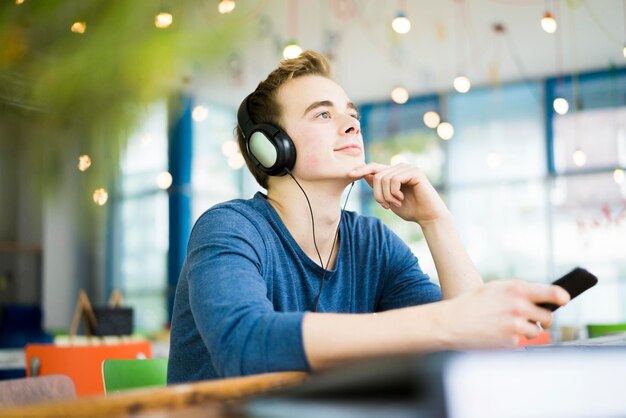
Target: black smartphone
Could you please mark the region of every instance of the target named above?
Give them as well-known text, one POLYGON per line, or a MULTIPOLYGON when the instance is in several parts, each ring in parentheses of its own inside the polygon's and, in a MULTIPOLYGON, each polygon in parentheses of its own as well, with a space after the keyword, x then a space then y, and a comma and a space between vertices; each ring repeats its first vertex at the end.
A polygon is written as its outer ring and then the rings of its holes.
MULTIPOLYGON (((583 268, 578 267, 552 283, 553 285, 557 285, 566 290, 569 294, 571 299, 573 299, 588 289, 594 286, 598 281, 597 277, 583 268)), ((537 305, 553 312, 561 306, 550 303, 541 303, 537 305)))

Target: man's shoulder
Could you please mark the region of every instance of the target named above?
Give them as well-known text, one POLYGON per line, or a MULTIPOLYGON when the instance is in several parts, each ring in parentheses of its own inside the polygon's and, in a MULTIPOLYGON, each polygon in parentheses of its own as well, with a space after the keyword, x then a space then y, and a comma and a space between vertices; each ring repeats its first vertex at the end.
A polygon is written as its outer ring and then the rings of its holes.
POLYGON ((197 222, 205 222, 211 219, 240 218, 242 216, 247 219, 264 218, 264 205, 255 194, 255 197, 248 199, 234 199, 218 203, 208 209, 199 217, 197 222))
POLYGON ((243 232, 251 228, 257 229, 261 228, 265 228, 268 222, 264 203, 255 196, 253 199, 235 199, 219 203, 206 210, 196 221, 193 230, 195 231, 207 228, 213 231, 224 229, 243 232))

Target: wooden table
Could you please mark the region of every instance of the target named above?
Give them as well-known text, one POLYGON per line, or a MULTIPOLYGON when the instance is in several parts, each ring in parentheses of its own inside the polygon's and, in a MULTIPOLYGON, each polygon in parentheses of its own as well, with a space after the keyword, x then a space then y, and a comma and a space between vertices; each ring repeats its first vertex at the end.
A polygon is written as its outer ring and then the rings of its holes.
POLYGON ((304 380, 308 374, 301 372, 283 372, 217 380, 170 386, 163 388, 136 390, 108 396, 87 397, 71 401, 41 404, 19 407, 0 409, 0 416, 7 418, 71 418, 94 417, 140 417, 144 418, 173 417, 179 418, 200 416, 205 417, 232 417, 229 405, 239 399, 267 392, 278 388, 296 384, 304 380))

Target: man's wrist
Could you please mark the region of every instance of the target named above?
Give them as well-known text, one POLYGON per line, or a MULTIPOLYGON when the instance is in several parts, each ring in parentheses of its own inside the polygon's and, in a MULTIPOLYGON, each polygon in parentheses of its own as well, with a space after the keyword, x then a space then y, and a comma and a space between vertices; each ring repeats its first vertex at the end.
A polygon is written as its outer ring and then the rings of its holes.
POLYGON ((416 221, 424 231, 431 229, 436 229, 442 226, 447 226, 454 225, 454 218, 451 212, 446 209, 443 213, 432 219, 424 220, 420 220, 416 221))

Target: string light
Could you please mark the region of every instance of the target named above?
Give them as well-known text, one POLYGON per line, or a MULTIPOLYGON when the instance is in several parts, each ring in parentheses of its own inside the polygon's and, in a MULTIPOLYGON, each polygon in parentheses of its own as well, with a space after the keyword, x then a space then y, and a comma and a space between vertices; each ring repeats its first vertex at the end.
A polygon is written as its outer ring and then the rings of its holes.
POLYGON ((286 59, 293 59, 298 57, 302 52, 302 48, 294 41, 289 41, 286 45, 283 51, 283 57, 286 59))
POLYGON ((560 115, 565 115, 569 110, 569 104, 567 100, 559 97, 560 98, 555 98, 553 102, 553 107, 556 113, 560 115))
POLYGON ((407 90, 403 87, 396 87, 392 89, 391 94, 391 98, 395 103, 399 104, 403 104, 407 102, 409 98, 409 94, 407 90))
POLYGON ((400 11, 394 19, 393 19, 391 24, 394 31, 399 34, 405 34, 409 32, 411 28, 411 23, 407 16, 406 16, 404 12, 400 11))
POLYGON ((587 159, 586 153, 580 149, 576 149, 572 155, 572 158, 575 165, 579 167, 583 167, 586 163, 587 159))
POLYGON ((172 185, 173 180, 172 176, 169 172, 165 171, 166 172, 161 172, 157 177, 156 182, 157 186, 161 189, 166 190, 172 185))
POLYGON ((439 124, 441 120, 440 116, 437 112, 433 111, 427 111, 423 116, 423 120, 425 125, 429 128, 436 128, 439 124))
POLYGON ((160 12, 155 16, 155 20, 154 23, 157 28, 164 29, 169 27, 173 22, 173 18, 172 14, 165 12, 160 12))
POLYGON ((227 140, 227 141, 223 143, 221 149, 223 153, 226 157, 229 157, 233 155, 238 152, 239 152, 239 147, 236 141, 232 140, 227 140))
POLYGON ((103 188, 99 188, 94 191, 92 196, 93 200, 97 205, 101 206, 105 205, 108 199, 108 195, 107 191, 103 188))
POLYGON ((228 163, 230 167, 236 170, 242 168, 245 163, 245 161, 241 153, 237 152, 229 156, 228 163))
POLYGON ((441 139, 446 140, 450 140, 454 135, 454 128, 450 123, 446 122, 441 122, 437 127, 437 133, 441 139))
POLYGON ((541 20, 541 26, 543 30, 547 33, 554 33, 557 29, 557 23, 552 14, 550 11, 546 11, 543 18, 541 20))
POLYGON ((195 121, 200 122, 204 120, 208 117, 208 110, 209 109, 204 106, 200 105, 196 106, 195 106, 192 112, 192 117, 195 121))
POLYGON ((91 165, 91 160, 90 156, 85 154, 86 155, 83 155, 79 156, 79 161, 77 166, 80 171, 83 172, 87 170, 91 165))
POLYGON ((501 155, 495 152, 490 152, 487 157, 487 163, 489 167, 495 169, 501 166, 502 160, 501 155))
POLYGON ((614 182, 620 185, 623 184, 626 179, 626 173, 620 168, 618 168, 614 170, 613 175, 614 182))
POLYGON ((218 4, 218 12, 221 14, 227 14, 231 12, 235 9, 236 5, 235 1, 233 0, 220 0, 218 4))
POLYGON ((462 93, 466 93, 470 90, 471 86, 471 84, 470 80, 466 77, 461 75, 456 77, 453 82, 454 87, 457 92, 462 93))
POLYGON ((152 140, 152 136, 150 132, 144 132, 146 133, 142 134, 141 140, 142 142, 142 146, 147 146, 152 140))
POLYGON ((403 163, 407 163, 408 161, 405 155, 401 154, 396 154, 391 157, 390 162, 391 166, 396 165, 403 163))
POLYGON ((86 30, 86 22, 82 21, 75 21, 71 26, 71 31, 74 33, 80 34, 84 34, 86 30))
POLYGON ((23 4, 25 0, 15 0, 15 3, 18 5, 23 4))

